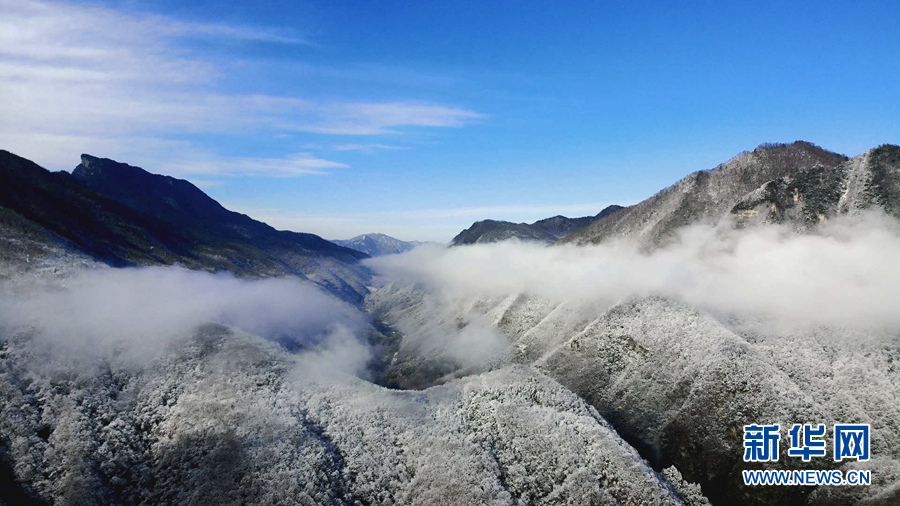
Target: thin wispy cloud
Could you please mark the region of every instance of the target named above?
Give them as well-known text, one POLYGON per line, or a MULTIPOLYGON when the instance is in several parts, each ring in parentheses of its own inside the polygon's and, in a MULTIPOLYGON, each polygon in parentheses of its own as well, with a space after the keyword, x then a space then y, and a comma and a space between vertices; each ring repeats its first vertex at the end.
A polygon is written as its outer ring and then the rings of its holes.
MULTIPOLYGON (((220 42, 251 42, 308 46, 312 44, 300 34, 255 27, 194 23, 162 15, 126 12, 93 5, 58 2, 0 0, 0 118, 0 145, 53 168, 68 168, 76 155, 106 140, 113 145, 162 145, 178 137, 180 143, 189 142, 197 153, 212 151, 198 135, 298 135, 304 133, 339 135, 385 135, 401 133, 408 128, 459 127, 483 117, 474 111, 443 104, 406 101, 343 101, 338 97, 325 100, 247 92, 229 92, 226 77, 237 70, 190 48, 190 41, 200 38, 220 42), (95 140, 88 146, 72 146, 75 138, 95 140)), ((216 157, 178 165, 182 174, 194 169, 196 174, 242 174, 286 176, 319 173, 322 169, 347 167, 343 163, 319 159, 311 155, 305 158, 261 159, 250 157, 223 160, 221 169, 211 166, 216 157)), ((134 161, 154 160, 159 155, 145 150, 134 161)), ((373 143, 368 149, 393 149, 373 143)), ((110 157, 121 151, 97 153, 110 157)))
POLYGON ((245 27, 211 24, 186 23, 180 22, 169 26, 169 30, 174 34, 187 37, 193 36, 198 37, 223 37, 235 40, 266 42, 295 45, 314 45, 309 40, 295 36, 285 35, 269 30, 261 30, 245 27))
POLYGON ((362 103, 332 104, 319 109, 323 113, 321 122, 307 125, 298 125, 298 130, 320 133, 342 135, 373 135, 399 133, 401 127, 459 127, 476 120, 484 118, 484 115, 464 109, 439 105, 395 102, 397 103, 362 103))
POLYGON ((334 151, 360 151, 368 153, 383 150, 407 150, 413 148, 406 146, 400 146, 380 144, 341 144, 330 148, 334 151))
POLYGON ((162 168, 167 172, 173 174, 223 176, 248 176, 263 175, 275 177, 291 177, 305 175, 320 175, 327 174, 330 169, 349 168, 349 165, 319 158, 307 153, 299 153, 283 158, 239 158, 218 159, 188 162, 163 163, 162 168))

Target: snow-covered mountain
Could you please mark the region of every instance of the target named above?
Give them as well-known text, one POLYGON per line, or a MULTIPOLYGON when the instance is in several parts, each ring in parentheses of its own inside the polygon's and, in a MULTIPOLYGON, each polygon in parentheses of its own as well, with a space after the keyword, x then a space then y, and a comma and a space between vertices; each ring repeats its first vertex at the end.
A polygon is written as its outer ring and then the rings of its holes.
POLYGON ((367 233, 345 240, 332 240, 335 244, 362 252, 372 257, 406 252, 425 243, 418 241, 403 241, 381 233, 367 233))
MULTIPOLYGON (((900 375, 896 366, 900 322, 892 316, 900 307, 887 302, 900 284, 900 270, 893 259, 900 251, 896 183, 900 168, 900 147, 883 145, 849 161, 806 143, 757 149, 707 173, 697 173, 646 201, 597 222, 553 248, 500 244, 451 249, 439 258, 411 256, 397 262, 375 262, 376 270, 399 281, 367 297, 368 310, 391 324, 404 335, 387 374, 389 384, 402 388, 425 388, 514 363, 528 364, 553 378, 588 402, 657 469, 675 466, 688 481, 700 483, 713 504, 894 504, 900 502, 900 426, 900 375), (742 461, 742 426, 755 423, 826 423, 844 419, 869 425, 880 440, 877 458, 865 464, 813 461, 804 468, 864 468, 883 478, 865 488, 746 487, 741 480, 741 470, 760 467, 742 461), (596 239, 600 245, 571 245, 596 239)), ((794 469, 799 463, 785 458, 774 467, 794 469)))
MULTIPOLYGON (((116 166, 91 157, 76 176, 53 174, 13 157, 0 170, 7 185, 0 189, 0 502, 8 504, 665 504, 824 505, 900 503, 900 306, 895 295, 900 282, 900 147, 882 146, 850 160, 806 143, 761 147, 708 172, 696 173, 640 204, 601 217, 552 247, 526 242, 478 243, 465 248, 421 249, 355 262, 364 255, 305 236, 284 235, 213 205, 182 184, 149 177, 150 191, 135 193, 116 166), (743 462, 742 427, 751 423, 868 423, 873 433, 869 462, 791 459, 763 465, 743 462), (873 484, 867 487, 747 487, 741 481, 742 469, 871 469, 873 484), (110 257, 153 268, 112 269, 110 257), (177 233, 194 239, 178 250, 177 233)), ((570 222, 553 218, 543 223, 560 236, 570 222)))
MULTIPOLYGON (((462 297, 453 299, 419 288, 390 287, 369 297, 373 306, 405 333, 388 375, 397 387, 424 388, 515 363, 528 364, 554 379, 590 404, 657 469, 675 466, 688 481, 700 483, 713 504, 850 504, 867 497, 877 504, 889 504, 897 499, 896 483, 900 478, 900 426, 900 376, 893 364, 900 355, 895 333, 829 326, 782 329, 748 316, 717 315, 666 297, 633 297, 608 308, 583 301, 559 301, 522 293, 501 297, 462 297), (862 466, 881 478, 865 489, 820 489, 815 492, 790 487, 748 488, 741 481, 741 470, 760 468, 742 461, 742 425, 756 423, 800 423, 843 419, 871 424, 879 441, 872 450, 879 457, 862 466), (434 336, 460 336, 459 325, 470 335, 498 335, 508 343, 506 356, 499 354, 480 365, 465 361, 446 346, 467 342, 458 337, 436 340, 434 336)), ((846 470, 856 465, 817 461, 805 468, 839 467, 846 470)), ((782 459, 780 466, 797 465, 789 459, 782 459)))
POLYGON ((724 219, 734 219, 743 224, 788 222, 801 229, 814 225, 829 217, 874 207, 881 208, 891 215, 900 217, 900 146, 884 145, 869 151, 851 160, 807 142, 798 141, 791 144, 766 145, 742 154, 711 170, 696 172, 638 204, 597 220, 588 226, 569 235, 563 241, 578 244, 596 244, 612 238, 637 238, 648 245, 657 245, 667 242, 680 227, 700 222, 715 224, 724 219))
POLYGON ((390 390, 343 373, 329 373, 322 357, 289 353, 285 348, 221 325, 206 325, 194 331, 180 329, 163 348, 137 359, 121 353, 98 353, 95 360, 70 360, 45 350, 47 335, 40 329, 5 336, 0 362, 2 500, 9 504, 160 504, 446 504, 447 500, 467 504, 706 504, 697 487, 684 482, 673 468, 659 475, 590 407, 560 384, 529 367, 511 366, 418 392, 390 390))

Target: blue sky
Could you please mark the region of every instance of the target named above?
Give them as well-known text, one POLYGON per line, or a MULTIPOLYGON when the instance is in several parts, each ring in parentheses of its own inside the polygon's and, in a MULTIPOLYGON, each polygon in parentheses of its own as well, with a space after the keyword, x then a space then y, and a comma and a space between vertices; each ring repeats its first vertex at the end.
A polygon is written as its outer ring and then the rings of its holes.
POLYGON ((0 146, 53 169, 72 169, 83 151, 191 180, 225 205, 277 226, 338 239, 376 230, 409 240, 447 240, 474 221, 487 218, 530 221, 557 214, 593 215, 607 205, 636 203, 694 170, 707 169, 761 143, 803 139, 852 156, 882 143, 900 143, 900 2, 259 2, 49 2, 0 0, 0 146))

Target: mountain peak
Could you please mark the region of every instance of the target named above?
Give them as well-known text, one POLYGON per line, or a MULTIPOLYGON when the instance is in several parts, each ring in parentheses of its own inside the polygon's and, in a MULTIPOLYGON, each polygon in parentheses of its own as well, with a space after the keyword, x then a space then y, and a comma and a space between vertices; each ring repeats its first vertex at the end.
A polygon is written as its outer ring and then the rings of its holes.
POLYGON ((371 256, 379 256, 390 254, 401 253, 412 249, 422 244, 417 241, 403 241, 382 233, 365 233, 347 240, 333 240, 332 242, 341 246, 365 253, 371 256))
POLYGON ((863 155, 852 160, 807 141, 796 141, 792 143, 764 143, 749 151, 745 151, 712 169, 695 172, 638 204, 596 221, 589 226, 564 239, 568 242, 583 243, 597 243, 613 238, 631 237, 647 247, 659 246, 672 239, 678 228, 695 223, 713 224, 734 214, 741 225, 759 222, 790 223, 800 229, 814 225, 839 211, 844 212, 876 203, 890 213, 900 212, 889 205, 900 192, 896 190, 900 178, 894 175, 898 160, 889 156, 873 158, 863 155))
POLYGON ((338 246, 315 235, 276 230, 245 215, 229 211, 188 181, 151 173, 141 168, 86 154, 72 172, 51 172, 28 160, 0 149, 0 212, 32 223, 32 228, 43 229, 63 246, 113 266, 142 265, 177 265, 211 271, 227 270, 239 276, 293 275, 312 281, 345 301, 359 304, 367 290, 365 284, 368 274, 355 264, 366 254, 338 246))
POLYGON ((731 160, 738 162, 742 160, 752 163, 762 163, 796 165, 815 164, 828 165, 837 161, 838 163, 848 160, 846 156, 828 150, 812 142, 802 140, 798 140, 791 143, 775 143, 767 142, 761 144, 751 151, 744 151, 731 160))
POLYGON ((386 234, 375 232, 367 233, 361 234, 349 240, 355 240, 360 239, 371 238, 376 239, 387 238, 394 239, 386 234))
POLYGON ((86 154, 81 154, 81 163, 73 169, 72 175, 85 186, 106 195, 123 204, 155 217, 169 220, 202 219, 222 219, 232 215, 210 197, 188 181, 151 173, 141 168, 105 158, 101 158, 86 154))
MULTIPOLYGON (((72 175, 84 185, 121 201, 127 205, 131 205, 136 200, 143 200, 150 193, 162 192, 166 193, 175 187, 182 193, 187 193, 198 199, 208 198, 203 192, 187 181, 163 175, 154 174, 142 168, 119 162, 111 159, 98 157, 87 154, 81 154, 81 163, 72 170, 72 175)), ((149 209, 141 209, 143 213, 149 209)))
POLYGON ((93 163, 97 162, 100 159, 94 156, 87 154, 82 153, 81 156, 81 165, 85 168, 90 168, 93 163))

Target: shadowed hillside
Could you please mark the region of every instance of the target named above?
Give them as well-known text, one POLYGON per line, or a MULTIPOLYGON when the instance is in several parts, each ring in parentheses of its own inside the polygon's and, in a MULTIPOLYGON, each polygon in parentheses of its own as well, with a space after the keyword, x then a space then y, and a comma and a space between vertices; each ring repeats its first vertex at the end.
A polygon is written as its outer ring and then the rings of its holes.
MULTIPOLYGON (((0 151, 0 202, 11 228, 28 231, 32 248, 53 248, 82 253, 111 266, 166 265, 178 264, 189 268, 213 271, 229 271, 244 277, 291 275, 311 279, 347 301, 360 302, 365 292, 365 271, 357 262, 368 255, 332 243, 312 234, 281 231, 241 214, 229 211, 187 181, 150 173, 140 168, 86 155, 72 173, 48 171, 30 161, 5 151, 0 151), (22 219, 31 223, 24 226, 22 219)), ((8 248, 22 247, 9 244, 8 248)))

